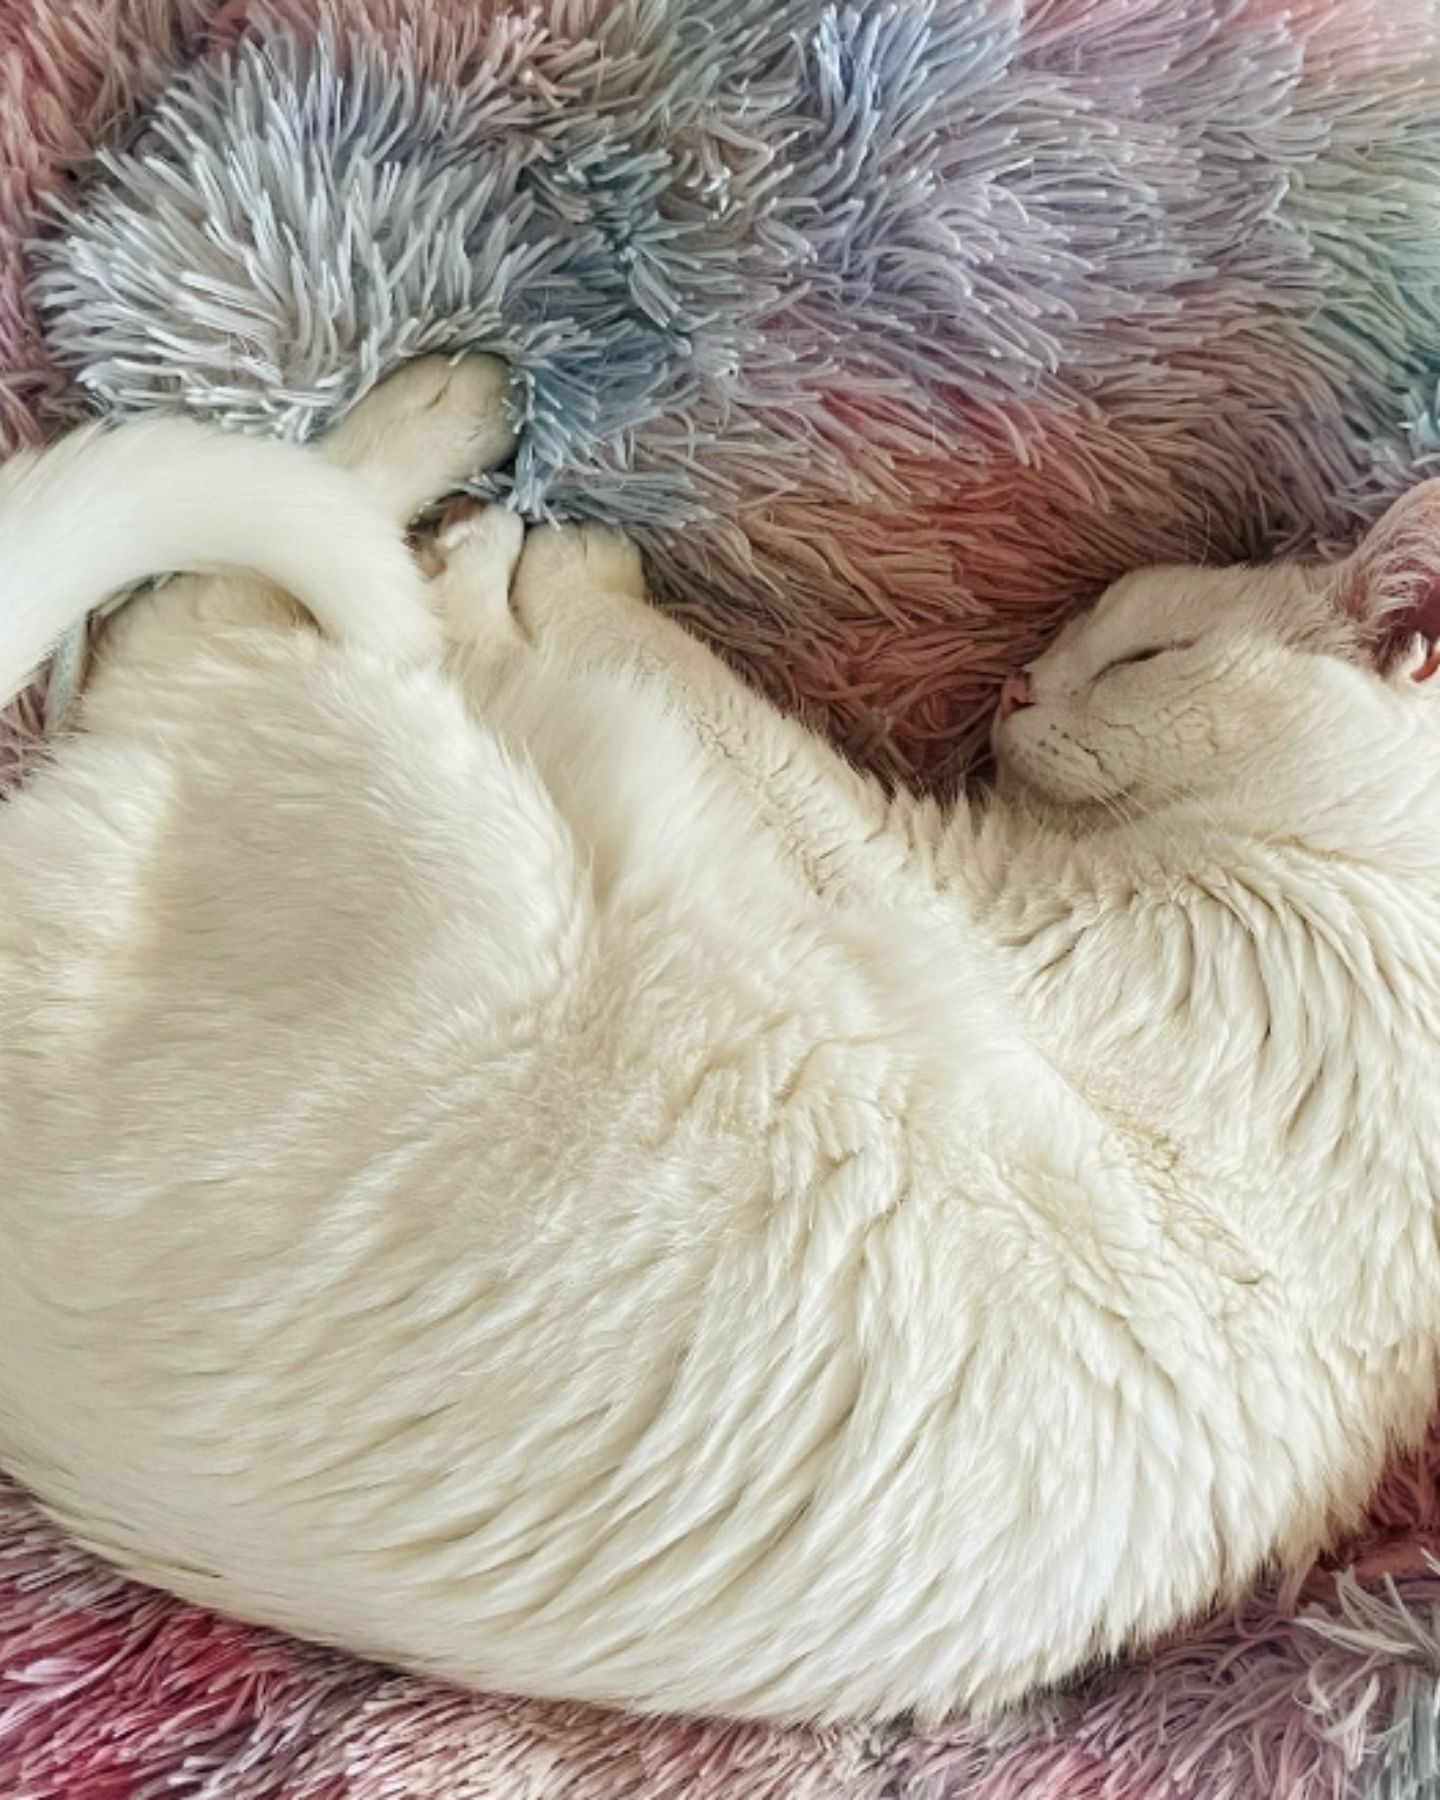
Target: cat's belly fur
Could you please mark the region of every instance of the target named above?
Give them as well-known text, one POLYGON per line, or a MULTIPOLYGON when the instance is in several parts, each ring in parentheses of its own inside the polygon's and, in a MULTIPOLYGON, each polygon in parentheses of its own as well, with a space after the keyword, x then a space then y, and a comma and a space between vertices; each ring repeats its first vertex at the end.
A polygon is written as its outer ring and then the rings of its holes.
POLYGON ((337 688, 316 720, 312 675, 296 678, 292 730, 265 667, 266 725, 207 697, 205 736, 188 735, 181 700, 147 747, 80 745, 0 819, 0 1458, 83 1539, 145 1578, 232 1611, 478 1684, 653 1706, 809 1716, 996 1702, 1175 1616, 1317 1528, 1329 1472, 1348 1499, 1374 1461, 1307 1412, 1313 1382, 1280 1306, 1231 1281, 1134 1180, 1060 1082, 1012 1032, 963 933, 918 902, 837 912, 781 877, 763 844, 717 809, 716 872, 695 868, 681 843, 670 876, 597 867, 559 804, 420 677, 404 698, 337 688))

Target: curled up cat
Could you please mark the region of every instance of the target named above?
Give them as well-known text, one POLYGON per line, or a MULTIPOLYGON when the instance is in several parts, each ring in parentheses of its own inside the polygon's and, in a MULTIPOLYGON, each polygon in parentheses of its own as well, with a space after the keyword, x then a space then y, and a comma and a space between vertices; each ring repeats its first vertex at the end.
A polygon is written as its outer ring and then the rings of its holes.
POLYGON ((1416 1440, 1435 1400, 1440 1323, 1440 682, 1440 492, 1419 487, 1336 566, 1153 570, 1124 578, 1005 689, 995 728, 997 792, 947 805, 887 793, 762 699, 647 600, 634 548, 595 527, 531 530, 501 509, 452 508, 422 573, 404 547, 407 521, 509 445, 496 364, 421 360, 382 384, 315 451, 241 440, 177 420, 86 433, 0 469, 0 693, 17 689, 58 631, 140 575, 197 570, 133 601, 107 630, 76 729, 0 813, 0 1461, 76 1539, 144 1581, 230 1613, 469 1685, 623 1705, 790 1720, 985 1711, 1172 1628, 1277 1564, 1301 1564, 1355 1516, 1391 1447, 1416 1440))

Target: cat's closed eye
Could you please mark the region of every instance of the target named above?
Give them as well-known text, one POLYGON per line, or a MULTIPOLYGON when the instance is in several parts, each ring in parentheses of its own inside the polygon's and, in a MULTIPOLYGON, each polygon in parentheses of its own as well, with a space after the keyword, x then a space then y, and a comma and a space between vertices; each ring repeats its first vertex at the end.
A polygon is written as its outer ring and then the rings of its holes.
POLYGON ((1155 645, 1124 654, 1113 659, 1101 667, 1094 677, 1097 681, 1119 668, 1137 665, 1151 660, 1169 652, 1192 648, 1195 640, 1184 640, 1155 645))

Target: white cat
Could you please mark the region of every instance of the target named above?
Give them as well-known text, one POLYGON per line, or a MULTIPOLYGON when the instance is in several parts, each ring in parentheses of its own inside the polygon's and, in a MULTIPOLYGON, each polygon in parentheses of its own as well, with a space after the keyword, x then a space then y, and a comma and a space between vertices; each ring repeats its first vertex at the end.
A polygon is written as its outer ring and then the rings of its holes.
POLYGON ((322 631, 250 579, 184 580, 130 606, 110 631, 76 735, 0 814, 0 1460, 83 1542, 144 1580, 230 1612, 473 1685, 636 1706, 802 1719, 993 1707, 1235 1595, 1269 1559, 1302 1560, 1356 1512, 1390 1445, 1417 1436, 1435 1397, 1440 1336, 1440 715, 1428 676, 1440 615, 1440 494, 1422 487, 1338 569, 1166 570, 1126 578, 1005 692, 999 799, 949 810, 883 795, 646 603, 635 553, 595 529, 532 532, 498 510, 451 524, 429 593, 401 549, 409 515, 506 443, 494 365, 423 361, 374 393, 316 455, 164 423, 82 438, 0 474, 4 690, 104 591, 149 569, 242 563, 291 589, 322 631))

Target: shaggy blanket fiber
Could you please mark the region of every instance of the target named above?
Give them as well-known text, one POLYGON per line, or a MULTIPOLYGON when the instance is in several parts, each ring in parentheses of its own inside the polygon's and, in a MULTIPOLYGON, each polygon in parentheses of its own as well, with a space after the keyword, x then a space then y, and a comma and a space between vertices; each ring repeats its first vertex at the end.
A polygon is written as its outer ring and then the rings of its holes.
MULTIPOLYGON (((245 428, 307 436, 401 357, 437 347, 499 350, 513 363, 523 448, 501 485, 528 514, 601 515, 638 531, 662 597, 774 694, 894 779, 943 783, 972 755, 1000 670, 1038 649, 1059 618, 1128 566, 1170 556, 1229 558, 1343 544, 1440 454, 1440 0, 312 0, 4 0, 0 8, 0 456, 82 414, 180 408, 245 428)), ((1393 1469, 1359 1537, 1305 1577, 988 1730, 787 1732, 616 1716, 446 1691, 221 1621, 129 1585, 63 1542, 16 1491, 0 1487, 0 1800, 131 1800, 155 1795, 284 1800, 571 1800, 1179 1800, 1414 1799, 1440 1790, 1440 1437, 1393 1469)), ((13 779, 39 734, 35 695, 11 716, 4 774, 13 779)))

